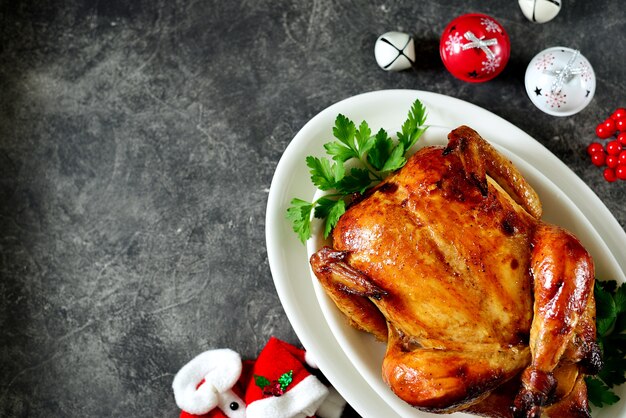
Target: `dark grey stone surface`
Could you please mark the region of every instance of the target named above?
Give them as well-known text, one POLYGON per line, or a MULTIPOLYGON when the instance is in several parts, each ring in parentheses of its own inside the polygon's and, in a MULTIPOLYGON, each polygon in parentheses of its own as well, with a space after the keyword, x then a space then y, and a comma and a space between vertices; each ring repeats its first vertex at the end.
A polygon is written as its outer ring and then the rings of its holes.
POLYGON ((391 88, 425 89, 454 96, 477 104, 518 125, 556 154, 596 192, 621 224, 626 227, 626 182, 607 184, 585 155, 585 146, 594 139, 594 126, 619 106, 626 105, 626 11, 620 1, 567 0, 556 20, 541 26, 526 21, 515 1, 239 1, 126 1, 35 0, 31 1, 0 1, 0 395, 0 416, 16 417, 61 416, 173 416, 177 413, 170 387, 174 373, 193 356, 208 348, 230 347, 253 358, 271 335, 299 344, 275 293, 266 257, 264 227, 266 199, 274 168, 290 140, 309 118, 336 101, 366 91, 391 88), (454 79, 444 69, 438 56, 438 37, 449 20, 471 10, 491 14, 505 26, 512 40, 512 59, 503 74, 487 84, 471 85, 454 79), (565 119, 539 113, 524 94, 523 77, 527 63, 541 49, 559 45, 579 48, 593 65, 599 79, 595 99, 585 111, 565 119), (391 29, 412 33, 416 38, 419 62, 415 71, 385 73, 374 63, 373 44, 378 35, 391 29))

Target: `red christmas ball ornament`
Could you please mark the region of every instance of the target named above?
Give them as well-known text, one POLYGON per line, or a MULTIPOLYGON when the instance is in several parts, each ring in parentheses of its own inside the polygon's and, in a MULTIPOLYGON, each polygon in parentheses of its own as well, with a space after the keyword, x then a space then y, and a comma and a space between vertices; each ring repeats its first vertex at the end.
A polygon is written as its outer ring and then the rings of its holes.
POLYGON ((508 35, 500 23, 492 17, 484 14, 472 13, 459 16, 450 22, 443 32, 440 41, 440 54, 443 62, 448 71, 455 77, 468 82, 484 82, 492 79, 502 72, 509 59, 510 53, 510 41, 508 35))

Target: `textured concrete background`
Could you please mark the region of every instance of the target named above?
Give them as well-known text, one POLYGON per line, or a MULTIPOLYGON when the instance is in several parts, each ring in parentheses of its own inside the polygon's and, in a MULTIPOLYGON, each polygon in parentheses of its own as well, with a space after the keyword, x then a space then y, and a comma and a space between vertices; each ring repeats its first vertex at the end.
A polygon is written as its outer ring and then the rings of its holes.
POLYGON ((274 168, 290 140, 308 119, 335 101, 366 91, 390 88, 425 89, 465 99, 504 117, 535 137, 573 169, 602 199, 624 228, 626 224, 626 182, 608 184, 584 154, 597 123, 626 102, 626 11, 620 1, 567 0, 557 19, 543 26, 525 20, 515 1, 257 1, 35 0, 0 2, 0 382, 0 417, 101 416, 165 417, 177 414, 170 387, 174 373, 189 359, 207 348, 231 347, 246 357, 255 356, 271 334, 298 344, 273 287, 265 251, 264 220, 267 195, 274 168), (438 37, 449 20, 471 10, 491 14, 504 25, 512 39, 512 58, 504 73, 488 84, 467 85, 446 73, 438 57, 438 37), (538 112, 526 97, 522 80, 527 63, 540 49, 560 45, 579 48, 596 69, 598 85, 594 102, 580 114, 561 120, 538 112), (416 71, 385 73, 374 63, 373 44, 378 35, 392 29, 415 35, 419 60, 416 71))

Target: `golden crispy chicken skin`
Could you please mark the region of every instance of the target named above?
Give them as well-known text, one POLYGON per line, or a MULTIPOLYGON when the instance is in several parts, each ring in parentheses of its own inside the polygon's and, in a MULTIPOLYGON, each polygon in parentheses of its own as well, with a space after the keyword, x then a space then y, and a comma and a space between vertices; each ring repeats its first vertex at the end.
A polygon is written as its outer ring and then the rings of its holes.
POLYGON ((600 362, 595 337, 594 269, 592 259, 572 233, 541 221, 541 205, 537 195, 516 168, 473 130, 463 125, 450 133, 447 147, 424 147, 409 159, 407 164, 350 207, 333 230, 333 246, 320 249, 310 259, 314 273, 329 296, 354 326, 388 342, 382 369, 383 379, 400 398, 420 409, 435 412, 464 411, 488 417, 582 417, 589 416, 583 374, 596 372, 600 362))

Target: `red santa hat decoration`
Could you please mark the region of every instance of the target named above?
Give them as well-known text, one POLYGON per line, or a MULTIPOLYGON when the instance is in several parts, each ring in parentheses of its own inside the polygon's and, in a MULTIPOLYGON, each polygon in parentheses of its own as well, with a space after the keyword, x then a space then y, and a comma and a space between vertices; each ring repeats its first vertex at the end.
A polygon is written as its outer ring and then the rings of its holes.
POLYGON ((288 418, 316 416, 322 418, 339 418, 344 410, 346 403, 334 389, 325 385, 313 374, 309 371, 314 365, 307 353, 292 345, 275 338, 271 338, 261 352, 256 361, 243 362, 237 353, 228 349, 210 350, 201 354, 182 367, 175 377, 173 383, 174 394, 177 405, 182 409, 181 418, 201 417, 206 418, 224 417, 233 418, 288 418))

